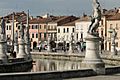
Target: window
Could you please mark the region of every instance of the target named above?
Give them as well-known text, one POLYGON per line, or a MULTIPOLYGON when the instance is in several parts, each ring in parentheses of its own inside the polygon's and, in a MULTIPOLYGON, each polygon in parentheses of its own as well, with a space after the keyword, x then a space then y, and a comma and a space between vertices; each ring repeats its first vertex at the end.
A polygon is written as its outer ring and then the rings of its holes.
POLYGON ((38 38, 38 34, 36 32, 36 38, 38 38))
POLYGON ((83 33, 81 33, 81 39, 83 39, 83 33))
POLYGON ((102 29, 101 34, 103 37, 103 31, 102 29))
POLYGON ((77 41, 78 39, 78 32, 77 35, 76 34, 77 37, 77 41))
POLYGON ((60 33, 60 28, 58 28, 58 33, 60 33))
POLYGON ((34 38, 34 32, 32 35, 32 38, 34 38))
POLYGON ((39 33, 39 37, 41 40, 41 33, 39 33))
POLYGON ((65 33, 65 27, 63 30, 63 33, 65 33))
POLYGON ((39 29, 41 29, 41 25, 39 25, 39 29))
POLYGON ((34 29, 34 25, 32 25, 32 29, 34 29))
POLYGON ((46 33, 44 33, 44 39, 46 39, 46 33))
POLYGON ((49 31, 50 27, 48 24, 48 29, 49 31))
POLYGON ((44 25, 44 29, 46 29, 46 26, 48 25, 44 25))
POLYGON ((67 28, 67 33, 69 33, 69 28, 67 28))
POLYGON ((35 29, 38 29, 38 25, 37 26, 36 24, 35 29))
POLYGON ((72 32, 74 32, 74 28, 72 28, 72 32))
POLYGON ((8 29, 8 24, 7 26, 7 31, 8 29))
POLYGON ((11 26, 9 26, 9 30, 11 30, 11 26))

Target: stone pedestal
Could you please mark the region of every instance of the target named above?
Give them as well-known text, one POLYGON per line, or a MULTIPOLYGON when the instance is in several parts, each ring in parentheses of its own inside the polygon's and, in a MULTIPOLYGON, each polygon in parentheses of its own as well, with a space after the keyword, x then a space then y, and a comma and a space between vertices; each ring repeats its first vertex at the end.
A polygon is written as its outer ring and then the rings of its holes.
POLYGON ((115 47, 115 43, 113 44, 111 44, 111 55, 117 55, 117 51, 115 47))
POLYGON ((18 53, 18 44, 16 42, 14 45, 14 52, 18 53))
POLYGON ((47 47, 47 51, 50 52, 51 51, 51 47, 50 43, 51 39, 50 35, 48 35, 48 38, 47 45, 48 43, 47 47))
POLYGON ((5 46, 6 42, 7 41, 0 41, 0 61, 1 59, 3 63, 6 63, 7 61, 6 48, 5 46))
POLYGON ((28 43, 26 43, 25 47, 25 51, 28 56, 28 58, 31 58, 30 49, 30 44, 28 43))
POLYGON ((70 44, 69 49, 69 54, 74 53, 73 47, 71 42, 70 44))
POLYGON ((88 34, 87 38, 86 39, 86 53, 85 58, 82 62, 84 68, 87 68, 92 69, 98 74, 105 74, 105 64, 104 63, 100 57, 99 52, 99 44, 100 38, 95 36, 91 35, 88 34))
POLYGON ((25 51, 25 44, 23 39, 20 39, 19 42, 19 53, 17 54, 17 58, 23 58, 27 59, 28 57, 25 51))
POLYGON ((51 48, 49 44, 47 47, 47 51, 50 52, 51 50, 51 48))

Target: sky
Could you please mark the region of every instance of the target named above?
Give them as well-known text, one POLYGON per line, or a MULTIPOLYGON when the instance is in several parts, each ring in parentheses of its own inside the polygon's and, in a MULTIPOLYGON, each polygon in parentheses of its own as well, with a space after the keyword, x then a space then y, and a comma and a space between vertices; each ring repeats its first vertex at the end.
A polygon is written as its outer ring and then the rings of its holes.
MULTIPOLYGON (((4 16, 10 13, 14 12, 27 11, 29 8, 30 12, 30 15, 35 16, 43 15, 47 13, 51 14, 52 15, 73 15, 80 16, 84 13, 91 15, 92 13, 92 0, 0 0, 0 16, 4 16)), ((102 8, 111 9, 115 8, 116 6, 117 8, 120 7, 120 0, 99 0, 100 3, 102 8)))

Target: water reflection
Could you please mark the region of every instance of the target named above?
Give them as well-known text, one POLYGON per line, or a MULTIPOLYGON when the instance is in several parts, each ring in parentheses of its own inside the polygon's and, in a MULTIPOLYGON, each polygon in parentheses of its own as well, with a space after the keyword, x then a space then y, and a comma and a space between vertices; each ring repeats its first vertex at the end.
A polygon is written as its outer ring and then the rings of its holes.
POLYGON ((32 72, 45 71, 55 71, 68 70, 76 69, 80 69, 81 64, 80 60, 79 62, 77 61, 72 61, 58 60, 54 60, 42 59, 38 59, 34 61, 36 62, 34 63, 32 72))

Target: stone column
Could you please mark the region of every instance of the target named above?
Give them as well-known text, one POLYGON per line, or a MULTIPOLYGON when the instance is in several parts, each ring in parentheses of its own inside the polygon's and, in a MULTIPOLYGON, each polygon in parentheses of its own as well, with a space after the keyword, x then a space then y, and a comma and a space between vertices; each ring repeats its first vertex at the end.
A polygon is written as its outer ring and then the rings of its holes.
POLYGON ((14 52, 18 53, 18 43, 14 43, 14 52))
POLYGON ((111 46, 111 52, 112 54, 110 55, 117 55, 117 52, 115 47, 115 43, 112 43, 111 46))
POLYGON ((100 59, 99 50, 99 42, 101 38, 98 37, 93 35, 88 34, 87 38, 86 39, 86 51, 85 58, 82 62, 83 66, 82 67, 86 68, 90 68, 94 70, 97 74, 105 74, 105 65, 101 58, 100 59))
POLYGON ((73 49, 71 41, 69 44, 69 53, 73 53, 74 52, 73 49))
POLYGON ((7 50, 6 43, 7 45, 6 38, 5 26, 5 22, 4 18, 2 18, 0 24, 0 61, 1 59, 3 64, 6 63, 7 63, 7 55, 6 54, 7 50))
POLYGON ((117 55, 117 52, 115 44, 115 39, 117 35, 117 33, 114 28, 112 32, 111 43, 111 52, 112 54, 110 55, 117 55))
POLYGON ((18 53, 18 32, 16 31, 14 39, 14 52, 18 53))
POLYGON ((0 41, 0 61, 1 59, 3 63, 6 63, 7 61, 7 57, 6 53, 5 49, 6 51, 5 43, 6 45, 6 41, 0 41))
POLYGON ((30 42, 29 29, 29 11, 28 9, 27 19, 27 23, 25 36, 25 50, 28 56, 28 58, 31 58, 30 47, 30 42))
POLYGON ((73 46, 73 37, 74 37, 72 33, 71 35, 71 40, 69 44, 69 54, 72 53, 74 53, 73 46))
POLYGON ((25 51, 25 46, 24 33, 24 27, 21 23, 20 25, 20 32, 18 33, 20 33, 19 46, 19 51, 17 55, 17 58, 25 58, 27 61, 28 57, 25 51))
POLYGON ((51 38, 49 34, 48 36, 48 40, 47 51, 50 52, 51 50, 50 42, 51 38))

